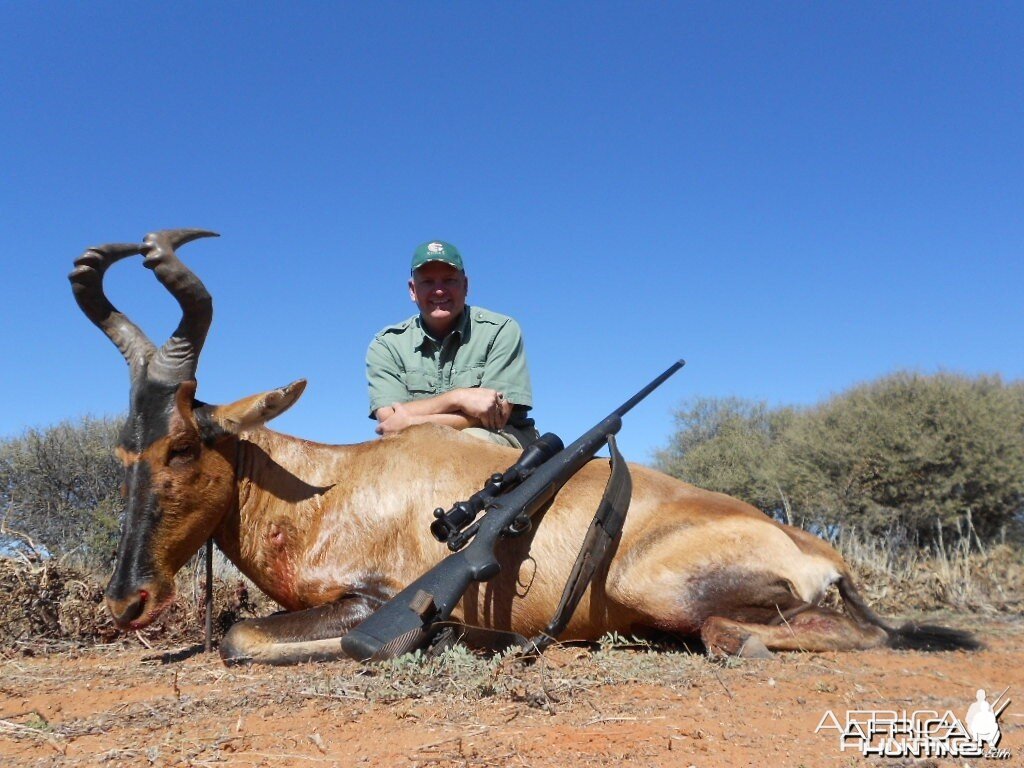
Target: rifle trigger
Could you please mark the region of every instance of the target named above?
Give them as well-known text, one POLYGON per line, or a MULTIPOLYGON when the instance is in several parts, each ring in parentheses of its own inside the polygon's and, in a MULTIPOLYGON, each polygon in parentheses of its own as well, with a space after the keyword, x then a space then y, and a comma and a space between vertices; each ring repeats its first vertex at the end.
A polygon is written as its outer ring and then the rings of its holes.
POLYGON ((420 589, 413 597, 409 604, 409 608, 424 621, 430 621, 438 611, 432 594, 420 589))

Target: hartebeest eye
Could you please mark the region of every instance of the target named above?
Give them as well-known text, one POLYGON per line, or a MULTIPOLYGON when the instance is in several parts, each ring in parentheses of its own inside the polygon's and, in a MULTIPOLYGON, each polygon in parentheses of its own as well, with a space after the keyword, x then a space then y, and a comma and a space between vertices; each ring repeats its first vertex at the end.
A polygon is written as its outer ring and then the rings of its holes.
POLYGON ((198 450, 198 445, 191 443, 182 443, 172 445, 168 452, 167 461, 169 465, 179 466, 193 462, 197 458, 198 450))

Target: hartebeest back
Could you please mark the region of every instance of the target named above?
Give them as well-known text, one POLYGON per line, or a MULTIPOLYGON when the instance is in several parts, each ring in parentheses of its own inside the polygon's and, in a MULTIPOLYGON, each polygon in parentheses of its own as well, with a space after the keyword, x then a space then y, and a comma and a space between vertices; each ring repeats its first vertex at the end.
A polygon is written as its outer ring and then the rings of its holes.
MULTIPOLYGON (((183 243, 214 234, 203 230, 170 230, 147 235, 142 244, 104 245, 86 250, 69 277, 83 312, 113 341, 130 365, 131 405, 118 450, 124 465, 127 509, 114 572, 106 591, 106 602, 118 626, 140 628, 153 621, 173 597, 173 576, 210 535, 229 559, 289 613, 235 624, 220 646, 224 660, 281 663, 341 657, 339 639, 348 629, 443 557, 447 549, 428 535, 431 510, 472 494, 486 477, 512 464, 517 453, 446 428, 426 425, 371 442, 347 446, 322 445, 272 432, 262 425, 295 403, 305 387, 304 380, 219 407, 196 400, 195 366, 212 319, 212 298, 174 253, 183 243), (106 269, 116 261, 139 254, 182 307, 182 321, 170 339, 159 349, 105 297, 102 281, 106 269)), ((701 639, 710 652, 752 654, 780 650, 858 649, 882 645, 943 649, 977 647, 969 634, 937 627, 891 626, 873 613, 856 592, 846 563, 828 544, 804 531, 777 523, 742 501, 695 487, 636 465, 632 506, 610 566, 595 580, 563 636, 591 640, 613 630, 625 634, 655 630, 701 639), (847 614, 819 606, 827 590, 838 585, 847 614)), ((502 574, 467 593, 455 615, 468 622, 533 635, 544 627, 553 612, 609 473, 607 462, 592 461, 565 485, 528 535, 510 540, 501 553, 502 574)))

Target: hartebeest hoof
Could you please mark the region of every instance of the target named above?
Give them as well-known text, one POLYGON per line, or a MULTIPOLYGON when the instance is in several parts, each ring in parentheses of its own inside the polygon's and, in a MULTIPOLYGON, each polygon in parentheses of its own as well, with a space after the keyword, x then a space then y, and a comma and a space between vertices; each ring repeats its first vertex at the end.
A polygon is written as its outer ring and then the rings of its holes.
POLYGON ((754 635, 750 635, 742 644, 737 654, 740 658, 757 659, 768 659, 772 658, 774 654, 770 651, 760 638, 754 635))
POLYGON ((720 617, 712 617, 705 622, 701 632, 701 636, 708 654, 713 657, 733 656, 750 659, 768 659, 773 657, 773 653, 758 636, 739 623, 720 617))

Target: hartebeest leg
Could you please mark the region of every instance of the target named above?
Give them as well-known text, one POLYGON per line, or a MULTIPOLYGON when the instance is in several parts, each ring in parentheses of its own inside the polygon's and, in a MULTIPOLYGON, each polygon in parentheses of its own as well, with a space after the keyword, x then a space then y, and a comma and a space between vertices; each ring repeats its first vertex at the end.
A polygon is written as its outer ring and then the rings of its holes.
POLYGON ((254 664, 285 665, 313 661, 333 660, 343 657, 339 639, 352 627, 378 608, 384 600, 373 596, 361 595, 342 598, 336 602, 310 609, 239 622, 231 627, 220 644, 220 654, 226 664, 254 664))
POLYGON ((701 637, 709 653, 717 655, 757 656, 764 649, 775 651, 842 651, 867 649, 886 645, 888 634, 879 627, 859 624, 851 618, 831 609, 808 605, 781 615, 778 622, 773 625, 741 622, 717 616, 707 619, 701 629, 701 637))

